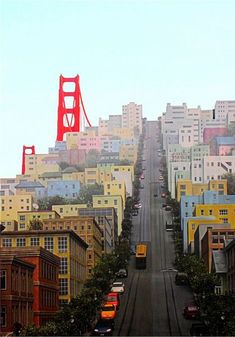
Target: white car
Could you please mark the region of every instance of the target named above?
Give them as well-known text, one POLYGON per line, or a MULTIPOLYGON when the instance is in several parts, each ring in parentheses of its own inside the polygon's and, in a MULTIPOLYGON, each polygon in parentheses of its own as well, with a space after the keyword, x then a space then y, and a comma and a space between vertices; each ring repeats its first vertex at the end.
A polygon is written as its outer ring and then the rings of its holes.
POLYGON ((124 283, 122 282, 113 282, 111 290, 111 292, 116 292, 121 294, 124 293, 124 288, 125 290, 124 283))

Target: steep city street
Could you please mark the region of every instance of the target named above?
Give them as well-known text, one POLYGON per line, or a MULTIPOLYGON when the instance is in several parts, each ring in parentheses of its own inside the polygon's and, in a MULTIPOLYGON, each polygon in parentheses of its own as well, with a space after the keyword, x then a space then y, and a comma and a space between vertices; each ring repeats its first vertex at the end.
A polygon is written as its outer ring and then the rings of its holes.
POLYGON ((164 201, 161 197, 159 178, 160 159, 157 155, 157 151, 160 147, 155 136, 160 134, 157 128, 157 122, 147 122, 146 139, 144 144, 143 159, 143 165, 145 178, 140 183, 145 187, 140 190, 140 200, 142 207, 139 211, 139 215, 133 218, 133 233, 132 237, 133 243, 146 242, 148 246, 147 270, 135 270, 134 255, 131 259, 129 270, 129 275, 126 281, 126 292, 121 299, 121 306, 115 324, 115 328, 114 335, 147 336, 182 336, 189 335, 190 321, 185 320, 182 314, 184 306, 192 300, 192 293, 187 287, 181 286, 176 286, 174 282, 175 272, 173 267, 174 255, 174 246, 172 236, 172 232, 165 231, 165 225, 166 219, 170 215, 161 207, 164 201), (156 192, 158 197, 153 197, 156 192))

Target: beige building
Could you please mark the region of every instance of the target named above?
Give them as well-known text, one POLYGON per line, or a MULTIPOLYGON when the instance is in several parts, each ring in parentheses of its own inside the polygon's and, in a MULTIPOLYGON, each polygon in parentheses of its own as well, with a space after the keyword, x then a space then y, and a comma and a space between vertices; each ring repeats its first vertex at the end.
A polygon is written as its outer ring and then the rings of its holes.
POLYGON ((142 131, 142 105, 138 105, 133 102, 128 103, 130 104, 124 105, 122 107, 122 127, 131 129, 138 128, 141 135, 142 131))
POLYGON ((18 217, 17 211, 30 211, 32 210, 33 198, 31 195, 25 194, 27 195, 16 195, 4 196, 0 196, 0 205, 1 209, 0 216, 0 222, 4 222, 17 221, 18 217))

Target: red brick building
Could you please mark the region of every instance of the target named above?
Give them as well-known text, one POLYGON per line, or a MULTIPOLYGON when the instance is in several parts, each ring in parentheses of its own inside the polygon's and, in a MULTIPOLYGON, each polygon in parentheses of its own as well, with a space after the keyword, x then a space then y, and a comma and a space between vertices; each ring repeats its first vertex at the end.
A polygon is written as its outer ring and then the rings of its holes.
POLYGON ((33 274, 35 266, 28 262, 22 260, 11 254, 0 254, 0 309, 1 313, 0 328, 0 334, 5 335, 9 332, 13 331, 13 324, 18 321, 22 326, 34 323, 33 322, 33 274))
POLYGON ((59 309, 59 281, 58 277, 59 273, 60 259, 52 253, 45 249, 40 247, 31 247, 13 248, 7 247, 9 248, 1 248, 0 252, 1 256, 2 254, 6 255, 10 253, 15 255, 22 260, 29 263, 33 264, 35 267, 33 274, 33 294, 34 298, 33 305, 33 318, 34 324, 38 326, 42 325, 46 322, 53 318, 55 314, 59 309))
POLYGON ((215 250, 223 250, 225 241, 230 240, 235 238, 235 231, 234 229, 222 228, 215 228, 217 229, 208 228, 207 231, 203 237, 201 241, 201 256, 205 263, 207 267, 208 272, 211 272, 212 262, 212 251, 215 250))

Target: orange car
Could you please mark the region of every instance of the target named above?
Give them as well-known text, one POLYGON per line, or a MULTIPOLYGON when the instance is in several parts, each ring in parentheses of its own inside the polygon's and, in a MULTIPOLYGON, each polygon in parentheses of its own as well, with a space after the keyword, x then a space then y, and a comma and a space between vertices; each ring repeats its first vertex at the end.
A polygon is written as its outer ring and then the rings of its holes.
POLYGON ((113 304, 115 306, 116 310, 118 310, 120 305, 120 301, 119 294, 115 292, 111 292, 107 294, 105 298, 106 304, 113 304))
POLYGON ((103 305, 101 309, 100 316, 101 319, 109 320, 113 320, 115 318, 116 314, 116 307, 112 304, 107 303, 103 305))

